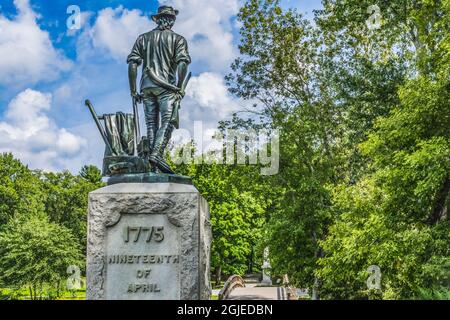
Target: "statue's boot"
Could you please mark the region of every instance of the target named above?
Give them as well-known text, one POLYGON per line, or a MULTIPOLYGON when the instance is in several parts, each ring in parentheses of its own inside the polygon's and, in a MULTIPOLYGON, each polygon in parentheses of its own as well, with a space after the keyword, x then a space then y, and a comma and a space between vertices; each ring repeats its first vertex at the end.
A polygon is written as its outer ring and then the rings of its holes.
POLYGON ((164 173, 169 174, 175 174, 174 172, 163 158, 163 154, 170 140, 173 129, 173 126, 169 126, 164 134, 162 141, 156 141, 155 145, 149 158, 149 161, 160 170, 164 173))
POLYGON ((175 174, 175 173, 165 161, 162 157, 151 155, 149 158, 150 163, 159 169, 162 173, 171 174, 175 174))

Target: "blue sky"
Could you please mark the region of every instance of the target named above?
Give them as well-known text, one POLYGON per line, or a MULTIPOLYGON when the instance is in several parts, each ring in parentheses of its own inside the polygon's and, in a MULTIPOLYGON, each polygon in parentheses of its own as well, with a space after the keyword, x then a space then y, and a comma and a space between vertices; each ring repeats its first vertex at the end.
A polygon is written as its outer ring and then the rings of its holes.
MULTIPOLYGON (((100 165, 104 147, 93 123, 83 103, 86 98, 90 98, 99 114, 131 110, 128 86, 126 58, 137 35, 154 28, 149 17, 160 4, 170 4, 181 11, 174 30, 186 37, 189 43, 193 62, 191 66, 194 76, 188 90, 181 114, 181 124, 183 129, 192 131, 194 121, 202 121, 207 141, 218 123, 247 104, 229 95, 222 78, 229 72, 229 65, 238 54, 237 49, 239 29, 235 18, 242 0, 112 0, 108 1, 94 0, 0 0, 0 152, 12 152, 32 168, 78 171, 83 164, 100 165), (81 29, 69 30, 65 24, 69 16, 66 9, 71 5, 77 5, 81 10, 81 29)), ((295 7, 311 16, 311 10, 321 8, 320 0, 282 0, 283 7, 295 7)))

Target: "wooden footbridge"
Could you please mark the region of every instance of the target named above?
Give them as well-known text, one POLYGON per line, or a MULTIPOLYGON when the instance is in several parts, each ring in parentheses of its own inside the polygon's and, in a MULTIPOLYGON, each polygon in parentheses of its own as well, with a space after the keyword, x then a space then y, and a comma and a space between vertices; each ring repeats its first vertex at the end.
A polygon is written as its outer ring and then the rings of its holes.
POLYGON ((283 281, 283 286, 265 286, 259 283, 247 283, 241 276, 235 275, 228 279, 219 294, 219 299, 222 300, 297 300, 297 298, 295 290, 289 287, 287 282, 283 281))

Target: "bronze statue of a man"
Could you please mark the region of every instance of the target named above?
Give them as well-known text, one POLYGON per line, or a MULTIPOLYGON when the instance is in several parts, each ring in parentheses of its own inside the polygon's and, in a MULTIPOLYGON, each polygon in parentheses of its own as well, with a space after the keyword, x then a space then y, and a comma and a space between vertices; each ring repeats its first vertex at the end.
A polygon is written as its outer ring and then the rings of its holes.
POLYGON ((149 160, 153 168, 157 168, 164 173, 173 173, 170 168, 164 160, 163 155, 174 129, 179 127, 178 110, 185 93, 184 91, 190 76, 188 72, 188 66, 191 62, 186 39, 171 30, 179 12, 170 6, 160 6, 157 14, 152 16, 152 20, 156 22, 158 26, 153 30, 139 36, 127 60, 129 67, 129 78, 131 94, 135 102, 143 102, 144 107, 150 153, 149 160), (142 78, 140 84, 140 93, 138 93, 136 84, 138 67, 143 64, 142 78))

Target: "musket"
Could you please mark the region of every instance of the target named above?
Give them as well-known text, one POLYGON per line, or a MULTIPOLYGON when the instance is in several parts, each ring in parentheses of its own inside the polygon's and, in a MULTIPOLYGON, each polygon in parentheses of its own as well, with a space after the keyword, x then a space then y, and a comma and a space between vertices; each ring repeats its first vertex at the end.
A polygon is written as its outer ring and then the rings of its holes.
POLYGON ((134 156, 138 156, 138 148, 140 137, 140 127, 139 112, 137 103, 137 99, 134 97, 132 98, 133 102, 133 106, 134 122, 134 156))
MULTIPOLYGON (((181 102, 182 98, 180 97, 174 106, 170 122, 173 125, 178 129, 179 129, 179 110, 181 107, 181 102)), ((180 89, 181 93, 183 93, 184 95, 187 86, 192 76, 192 75, 191 71, 186 77, 184 80, 180 89)))
MULTIPOLYGON (((154 83, 167 90, 171 91, 175 93, 184 93, 187 86, 192 76, 191 72, 187 75, 182 84, 181 88, 171 84, 158 77, 155 73, 151 68, 147 67, 145 71, 149 77, 154 83)), ((178 113, 180 108, 181 102, 180 98, 174 106, 170 122, 172 124, 178 129, 178 113)))
POLYGON ((107 138, 106 134, 104 130, 94 109, 92 104, 91 104, 90 100, 87 100, 86 99, 85 104, 89 109, 93 118, 102 137, 105 144, 110 151, 111 154, 114 154, 114 152, 107 138))
POLYGON ((181 89, 174 85, 169 83, 162 79, 158 77, 154 71, 151 68, 147 67, 145 71, 151 80, 161 87, 165 89, 173 92, 178 93, 182 90, 181 89))
POLYGON ((181 92, 183 92, 184 93, 188 84, 189 84, 189 82, 192 76, 192 72, 189 72, 189 73, 184 80, 181 87, 181 92))
MULTIPOLYGON (((147 66, 147 67, 144 71, 153 82, 163 88, 167 90, 171 91, 175 93, 184 93, 192 75, 190 72, 183 81, 181 88, 169 83, 164 80, 159 78, 156 74, 151 68, 147 66)), ((170 122, 177 130, 179 126, 178 115, 181 103, 181 98, 175 103, 171 117, 170 122)), ((150 61, 150 47, 152 43, 148 42, 147 55, 147 61, 150 61)))
MULTIPOLYGON (((164 80, 159 78, 157 74, 148 66, 147 66, 144 71, 151 80, 155 82, 155 84, 156 84, 165 89, 173 92, 178 93, 180 92, 180 88, 174 85, 169 83, 164 80)), ((150 51, 151 44, 149 40, 147 50, 147 60, 149 63, 150 59, 150 55, 151 49, 150 51)))

